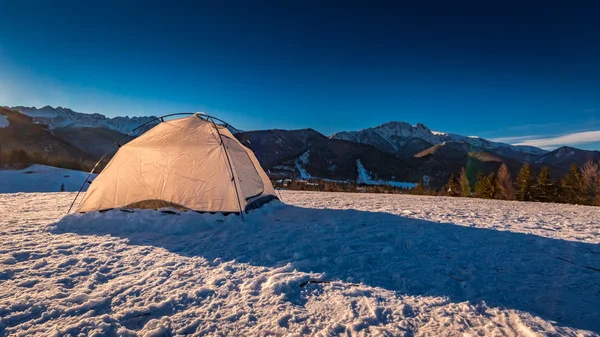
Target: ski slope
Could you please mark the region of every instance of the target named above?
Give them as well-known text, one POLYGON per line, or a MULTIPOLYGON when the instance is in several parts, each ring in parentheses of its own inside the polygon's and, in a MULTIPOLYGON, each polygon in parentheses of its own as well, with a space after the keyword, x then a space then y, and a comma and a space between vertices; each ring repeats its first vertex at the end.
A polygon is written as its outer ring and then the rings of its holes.
POLYGON ((10 123, 9 122, 6 116, 0 114, 0 128, 4 128, 9 126, 10 123))
POLYGON ((357 159, 356 161, 358 173, 357 182, 358 184, 375 185, 388 185, 400 188, 409 189, 415 188, 418 185, 415 183, 406 182, 388 181, 376 180, 372 179, 370 174, 361 163, 360 159, 357 159))
POLYGON ((0 194, 0 335, 21 336, 224 336, 310 335, 319 336, 534 336, 543 335, 598 336, 600 322, 600 268, 600 247, 599 208, 581 206, 403 195, 298 192, 281 191, 285 204, 273 203, 245 217, 244 223, 239 217, 190 213, 171 215, 153 211, 92 213, 63 216, 75 193, 36 193, 0 194))

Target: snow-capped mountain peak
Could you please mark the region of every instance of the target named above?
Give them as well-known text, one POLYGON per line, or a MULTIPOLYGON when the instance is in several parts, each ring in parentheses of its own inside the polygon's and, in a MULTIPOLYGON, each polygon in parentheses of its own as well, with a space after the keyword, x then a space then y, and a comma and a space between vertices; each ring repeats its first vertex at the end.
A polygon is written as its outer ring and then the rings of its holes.
MULTIPOLYGON (((45 106, 41 108, 31 107, 17 106, 11 108, 23 114, 33 118, 36 123, 47 125, 49 129, 53 129, 71 127, 101 127, 111 129, 126 134, 140 125, 150 121, 156 118, 151 116, 145 117, 118 117, 110 118, 98 113, 82 113, 74 111, 68 108, 45 106)), ((145 129, 136 133, 136 135, 146 130, 145 129)))
POLYGON ((476 136, 465 136, 437 131, 433 131, 423 124, 419 123, 412 125, 408 123, 399 121, 391 121, 378 126, 357 131, 346 131, 333 134, 330 138, 345 140, 372 145, 388 152, 394 152, 405 146, 415 139, 423 141, 431 145, 437 145, 447 142, 457 142, 466 143, 485 150, 497 150, 501 152, 514 152, 524 155, 534 155, 536 156, 545 154, 547 151, 534 147, 528 146, 515 146, 503 143, 494 142, 483 139, 476 136))

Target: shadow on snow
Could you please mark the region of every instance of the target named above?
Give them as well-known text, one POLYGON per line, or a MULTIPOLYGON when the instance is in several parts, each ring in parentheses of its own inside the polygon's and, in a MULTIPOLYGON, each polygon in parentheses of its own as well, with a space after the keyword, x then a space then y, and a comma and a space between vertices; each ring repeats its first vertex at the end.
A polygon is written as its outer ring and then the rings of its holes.
POLYGON ((147 245, 164 248, 179 255, 225 261, 230 260, 272 268, 291 264, 297 271, 323 273, 323 280, 338 280, 383 288, 407 295, 446 296, 453 302, 470 301, 485 301, 488 305, 521 310, 572 327, 600 332, 600 272, 586 267, 600 268, 600 245, 554 239, 528 234, 431 222, 384 213, 349 210, 314 209, 283 205, 269 206, 246 217, 245 222, 234 216, 188 214, 168 215, 152 211, 141 211, 130 214, 118 211, 69 216, 54 224, 58 233, 71 232, 83 235, 110 235, 126 238, 134 245, 147 245))

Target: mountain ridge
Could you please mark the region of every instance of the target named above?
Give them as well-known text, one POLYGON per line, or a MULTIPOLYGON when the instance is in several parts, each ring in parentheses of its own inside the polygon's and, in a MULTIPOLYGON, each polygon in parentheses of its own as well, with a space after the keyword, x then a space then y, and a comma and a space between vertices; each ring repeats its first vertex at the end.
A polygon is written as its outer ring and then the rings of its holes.
MULTIPOLYGON (((55 108, 51 106, 47 105, 41 108, 21 106, 16 106, 10 108, 30 117, 37 123, 47 125, 49 130, 70 127, 102 127, 126 134, 142 124, 149 122, 157 118, 153 116, 133 117, 124 116, 126 117, 119 116, 111 118, 99 113, 83 113, 59 106, 55 108)), ((154 125, 150 125, 146 128, 142 128, 134 133, 134 135, 139 135, 154 125)))
POLYGON ((540 156, 549 152, 539 148, 531 146, 513 145, 499 142, 495 142, 474 136, 464 136, 456 134, 433 131, 423 124, 419 123, 412 125, 406 122, 398 121, 391 121, 380 125, 355 131, 344 131, 332 134, 329 138, 346 140, 373 145, 387 152, 396 153, 400 147, 405 146, 408 140, 415 139, 419 139, 433 146, 441 144, 445 142, 463 142, 487 150, 493 150, 505 152, 517 152, 514 154, 509 154, 509 156, 517 157, 530 156, 540 156), (391 146, 382 145, 383 140, 391 146), (392 147, 395 151, 391 151, 392 147))
MULTIPOLYGON (((543 166, 550 166, 555 175, 565 174, 572 162, 580 166, 587 160, 600 161, 600 152, 564 147, 551 151, 528 146, 516 146, 476 137, 433 131, 420 122, 414 125, 399 121, 393 121, 356 131, 343 131, 327 136, 311 128, 295 130, 276 129, 245 131, 234 134, 243 144, 253 150, 263 167, 274 177, 306 178, 311 177, 340 181, 360 181, 361 170, 370 173, 373 181, 404 182, 416 183, 420 180, 431 182, 432 186, 440 186, 445 183, 450 175, 458 173, 462 167, 467 167, 475 174, 479 171, 486 174, 496 171, 504 162, 514 177, 523 163, 530 163, 536 172, 543 166)), ((88 154, 91 159, 98 158, 109 149, 117 150, 112 145, 131 130, 156 117, 107 117, 101 114, 89 114, 77 112, 68 108, 47 106, 40 108, 19 106, 12 109, 11 113, 23 116, 21 123, 29 123, 37 128, 46 130, 48 134, 64 142, 63 149, 69 149, 69 153, 88 154)), ((151 123, 123 141, 121 145, 141 134, 155 124, 151 123)), ((40 148, 34 139, 22 143, 36 149, 40 148)), ((7 119, 8 126, 3 133, 14 129, 15 125, 7 119)))

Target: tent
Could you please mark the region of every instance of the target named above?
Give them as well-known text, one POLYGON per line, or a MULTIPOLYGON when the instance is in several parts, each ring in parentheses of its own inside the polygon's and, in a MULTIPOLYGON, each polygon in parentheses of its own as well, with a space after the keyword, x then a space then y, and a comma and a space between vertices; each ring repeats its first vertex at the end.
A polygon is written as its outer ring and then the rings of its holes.
POLYGON ((103 171, 93 181, 78 208, 79 212, 101 211, 117 208, 142 209, 158 209, 163 207, 204 212, 242 213, 261 206, 270 201, 277 199, 273 186, 252 151, 242 145, 224 125, 217 124, 212 117, 201 114, 195 114, 191 116, 167 121, 160 117, 161 122, 137 138, 120 147, 103 171))

